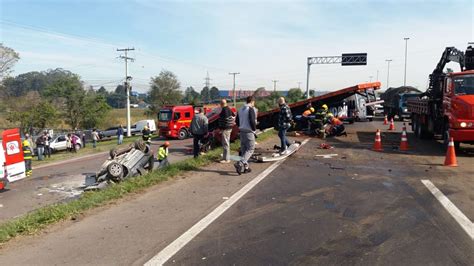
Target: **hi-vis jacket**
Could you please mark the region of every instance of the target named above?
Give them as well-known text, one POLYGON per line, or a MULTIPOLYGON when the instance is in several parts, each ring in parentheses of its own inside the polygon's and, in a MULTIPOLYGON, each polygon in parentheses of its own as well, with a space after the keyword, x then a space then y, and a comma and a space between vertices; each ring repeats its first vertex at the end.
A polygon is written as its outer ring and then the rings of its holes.
POLYGON ((158 161, 161 161, 167 158, 168 156, 168 148, 167 148, 163 146, 161 146, 158 151, 157 156, 158 161))

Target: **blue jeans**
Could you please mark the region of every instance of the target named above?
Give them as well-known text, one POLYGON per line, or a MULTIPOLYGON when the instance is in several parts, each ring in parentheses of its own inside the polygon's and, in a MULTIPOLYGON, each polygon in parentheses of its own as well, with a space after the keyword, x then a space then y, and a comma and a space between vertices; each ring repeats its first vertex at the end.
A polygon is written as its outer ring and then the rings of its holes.
POLYGON ((287 148, 287 147, 291 145, 291 144, 288 140, 286 136, 287 130, 289 129, 285 128, 280 128, 278 134, 279 137, 281 142, 281 151, 285 151, 287 148))
POLYGON ((117 144, 119 145, 123 143, 123 135, 118 135, 118 140, 117 144))
POLYGON ((44 146, 38 146, 37 148, 37 152, 38 160, 41 160, 39 161, 43 160, 44 150, 44 146))

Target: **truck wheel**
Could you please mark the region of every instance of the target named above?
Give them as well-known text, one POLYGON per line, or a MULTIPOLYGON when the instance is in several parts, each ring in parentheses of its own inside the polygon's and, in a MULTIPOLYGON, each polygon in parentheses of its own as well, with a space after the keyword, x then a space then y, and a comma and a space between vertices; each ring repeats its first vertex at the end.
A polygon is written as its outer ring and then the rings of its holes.
POLYGON ((180 129, 178 133, 178 138, 179 140, 183 140, 188 137, 188 134, 186 130, 184 129, 180 129))

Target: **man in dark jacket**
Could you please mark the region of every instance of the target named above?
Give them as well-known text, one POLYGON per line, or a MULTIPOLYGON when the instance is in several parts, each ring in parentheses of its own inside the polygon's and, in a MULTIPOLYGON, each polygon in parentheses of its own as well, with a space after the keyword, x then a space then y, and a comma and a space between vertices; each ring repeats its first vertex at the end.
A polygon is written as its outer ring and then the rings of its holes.
POLYGON ((238 174, 247 173, 251 172, 248 161, 254 153, 255 145, 257 119, 257 113, 254 107, 255 105, 255 101, 253 97, 249 96, 246 100, 246 104, 239 110, 237 116, 236 121, 239 127, 240 135, 240 141, 241 146, 240 148, 242 159, 236 163, 234 165, 238 174))
POLYGON ((194 158, 198 158, 200 151, 200 143, 204 137, 208 132, 208 120, 206 116, 202 113, 202 109, 198 107, 198 112, 193 118, 191 122, 191 132, 193 135, 193 152, 194 158))
POLYGON ((219 117, 218 124, 220 130, 222 134, 221 138, 223 149, 223 157, 220 163, 230 163, 230 138, 233 126, 234 126, 234 115, 228 105, 226 100, 222 99, 220 104, 221 110, 219 117))
POLYGON ((41 134, 36 140, 37 153, 38 159, 39 161, 43 160, 44 151, 45 143, 45 138, 43 134, 41 134))
POLYGON ((280 109, 278 123, 278 135, 280 139, 281 143, 280 149, 281 147, 280 153, 283 155, 287 153, 287 149, 291 144, 288 140, 286 136, 287 131, 291 126, 292 122, 293 124, 293 119, 290 107, 286 104, 284 97, 279 97, 278 102, 280 109))
POLYGON ((119 145, 123 143, 123 138, 124 132, 122 124, 120 124, 120 125, 117 129, 116 136, 117 134, 117 144, 119 145))

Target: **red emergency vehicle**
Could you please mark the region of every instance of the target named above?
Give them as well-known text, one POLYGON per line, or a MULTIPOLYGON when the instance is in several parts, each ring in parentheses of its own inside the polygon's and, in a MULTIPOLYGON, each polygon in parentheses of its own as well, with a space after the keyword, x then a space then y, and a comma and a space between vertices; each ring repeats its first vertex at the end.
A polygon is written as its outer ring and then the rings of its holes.
POLYGON ((175 105, 171 106, 166 106, 160 109, 158 116, 158 124, 159 132, 160 136, 167 138, 173 138, 184 139, 190 136, 190 127, 192 119, 194 116, 194 107, 190 105, 175 105))
POLYGON ((25 168, 24 158, 20 134, 20 132, 18 128, 14 129, 9 129, 2 132, 0 143, 0 189, 3 189, 8 182, 13 182, 22 179, 26 177, 25 168))

